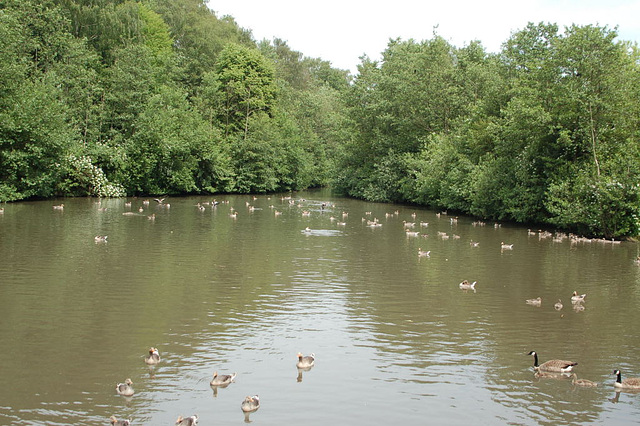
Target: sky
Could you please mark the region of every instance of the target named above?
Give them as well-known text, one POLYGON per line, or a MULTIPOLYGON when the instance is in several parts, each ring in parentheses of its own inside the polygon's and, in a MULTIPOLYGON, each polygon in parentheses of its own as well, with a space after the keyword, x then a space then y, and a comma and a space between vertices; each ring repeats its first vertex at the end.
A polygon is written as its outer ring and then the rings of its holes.
POLYGON ((640 42, 640 0, 530 0, 526 1, 502 0, 395 0, 385 1, 359 0, 329 0, 315 1, 293 0, 208 0, 207 5, 220 17, 227 15, 233 16, 239 26, 252 31, 255 40, 279 38, 287 42, 288 46, 306 56, 330 61, 333 67, 348 70, 355 75, 361 56, 365 55, 374 60, 378 60, 391 39, 413 40, 419 41, 431 39, 435 33, 457 47, 464 47, 474 40, 479 40, 488 52, 499 52, 502 44, 515 32, 524 28, 528 22, 557 23, 562 31, 571 24, 607 26, 612 29, 618 27, 619 40, 640 42))

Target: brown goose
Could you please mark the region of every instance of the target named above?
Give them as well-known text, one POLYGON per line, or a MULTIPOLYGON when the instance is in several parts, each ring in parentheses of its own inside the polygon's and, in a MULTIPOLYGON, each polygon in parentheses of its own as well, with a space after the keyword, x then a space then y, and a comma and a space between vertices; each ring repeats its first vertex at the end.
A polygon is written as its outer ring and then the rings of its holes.
POLYGON ((149 350, 149 355, 145 357, 145 363, 149 365, 155 365, 159 363, 161 359, 159 353, 158 349, 152 346, 149 350))
POLYGON ((247 413, 255 411, 260 407, 260 403, 258 395, 254 395, 256 396, 249 396, 245 397, 245 398, 241 405, 241 408, 243 412, 247 413))
POLYGON ((132 387, 133 382, 132 382, 130 378, 127 378, 124 383, 118 383, 116 387, 117 392, 119 395, 126 396, 131 396, 134 394, 134 390, 132 387))
POLYGON ((588 387, 596 387, 599 385, 598 384, 592 381, 584 379, 578 379, 576 373, 572 373, 572 384, 579 386, 588 387))
POLYGON ((540 365, 538 363, 538 357, 536 351, 531 351, 528 355, 534 355, 534 363, 533 368, 537 371, 541 371, 563 373, 567 373, 572 371, 573 366, 577 365, 579 363, 575 362, 562 360, 551 360, 547 361, 540 365))
POLYGON ((308 356, 303 356, 303 354, 299 352, 297 355, 298 359, 297 365, 296 363, 297 368, 309 368, 313 366, 315 361, 315 354, 313 353, 308 356))
POLYGON ((175 423, 176 425, 181 426, 194 426, 198 424, 198 415, 194 415, 186 418, 179 416, 175 423))
POLYGON ((616 388, 633 389, 640 389, 640 378, 631 378, 621 379, 621 374, 620 370, 614 370, 613 372, 616 376, 616 382, 613 383, 616 388))
POLYGON ((237 374, 238 373, 234 373, 230 375, 218 375, 217 371, 213 373, 213 378, 210 383, 211 386, 225 386, 231 383, 235 378, 237 374))

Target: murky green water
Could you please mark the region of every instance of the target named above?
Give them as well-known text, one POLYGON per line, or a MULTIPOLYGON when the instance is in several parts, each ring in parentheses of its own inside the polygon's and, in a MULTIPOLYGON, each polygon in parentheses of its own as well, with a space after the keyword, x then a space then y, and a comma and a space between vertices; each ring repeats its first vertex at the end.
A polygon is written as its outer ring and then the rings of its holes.
POLYGON ((169 198, 170 208, 142 204, 143 199, 114 200, 74 199, 7 204, 0 218, 0 378, 0 424, 109 424, 109 417, 132 418, 134 424, 172 424, 179 415, 199 414, 201 425, 252 422, 265 425, 388 424, 636 424, 640 415, 640 394, 614 392, 612 370, 619 367, 627 377, 639 376, 640 267, 633 262, 639 251, 636 243, 571 242, 539 238, 516 226, 472 226, 473 219, 461 217, 453 224, 450 216, 406 206, 383 205, 333 197, 327 192, 302 192, 284 200, 279 196, 223 196, 220 205, 199 210, 196 203, 212 201, 212 197, 169 198), (529 350, 537 350, 542 362, 553 357, 578 361, 577 375, 600 383, 597 389, 576 388, 569 380, 535 379, 529 350), (236 382, 225 388, 213 390, 208 383, 214 371, 237 374, 236 382), (316 366, 299 375, 295 365, 297 352, 316 354, 316 366), (245 418, 239 407, 245 396, 259 394, 262 408, 245 418), (129 399, 116 394, 115 386, 129 377, 134 381, 135 395, 129 399), (162 362, 152 369, 142 361, 150 346, 159 348, 162 362), (574 312, 569 297, 574 290, 587 294, 584 311, 574 312), (402 221, 416 222, 417 237, 406 235, 402 221), (459 289, 461 280, 477 281, 476 292, 459 289), (525 304, 525 300, 541 296, 540 308, 525 304), (382 226, 370 228, 363 219, 378 219, 382 226), (108 243, 95 243, 96 235, 108 235, 108 243), (552 307, 559 297, 565 306, 559 312, 552 307), (418 257, 418 249, 431 250, 430 257, 418 257), (501 242, 515 245, 512 250, 501 250, 501 242), (51 208, 64 201, 63 211, 51 208))

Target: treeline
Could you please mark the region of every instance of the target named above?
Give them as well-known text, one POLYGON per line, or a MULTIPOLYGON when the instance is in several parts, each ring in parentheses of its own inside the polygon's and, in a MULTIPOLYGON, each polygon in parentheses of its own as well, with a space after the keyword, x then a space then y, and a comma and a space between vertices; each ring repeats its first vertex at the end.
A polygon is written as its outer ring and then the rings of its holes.
POLYGON ((202 0, 0 0, 0 201, 59 195, 120 196, 124 195, 286 191, 326 185, 335 172, 332 166, 345 137, 351 136, 342 123, 347 116, 342 95, 349 88, 349 72, 332 68, 328 62, 304 56, 280 40, 256 42, 249 31, 241 28, 229 17, 218 18, 202 0))
POLYGON ((617 30, 595 26, 571 26, 561 32, 555 24, 531 24, 509 37, 498 54, 488 54, 479 41, 457 48, 436 34, 429 41, 391 40, 379 63, 364 57, 355 78, 324 60, 305 57, 281 40, 255 41, 250 31, 239 27, 231 17, 217 17, 202 0, 0 0, 0 201, 63 195, 115 196, 149 194, 244 193, 286 191, 329 185, 348 195, 374 201, 409 202, 495 220, 553 225, 586 235, 617 237, 640 235, 640 56, 636 45, 617 40, 617 30))
POLYGON ((351 196, 380 201, 410 202, 491 219, 536 224, 549 224, 583 234, 612 238, 639 234, 640 202, 640 58, 637 45, 618 41, 616 30, 594 26, 570 26, 562 34, 554 24, 530 24, 505 42, 500 54, 487 54, 480 43, 474 42, 462 48, 456 48, 437 35, 427 42, 392 40, 379 63, 364 59, 347 101, 357 129, 341 161, 337 186, 351 196))

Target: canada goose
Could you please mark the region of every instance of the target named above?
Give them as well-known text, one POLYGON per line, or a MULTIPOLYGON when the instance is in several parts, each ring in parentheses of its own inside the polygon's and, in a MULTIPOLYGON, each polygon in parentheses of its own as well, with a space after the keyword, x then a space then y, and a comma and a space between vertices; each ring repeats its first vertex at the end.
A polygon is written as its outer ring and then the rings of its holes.
POLYGON ((63 203, 59 205, 54 205, 53 208, 55 210, 62 210, 64 209, 64 205, 63 203))
POLYGON ((225 386, 230 384, 235 378, 237 374, 238 373, 234 373, 230 375, 218 375, 217 371, 213 373, 213 378, 210 383, 211 386, 225 386))
POLYGON ((501 249, 506 249, 508 250, 513 249, 514 244, 506 244, 503 242, 501 242, 501 249))
POLYGON ((627 378, 623 380, 621 378, 621 374, 620 370, 614 370, 613 372, 617 377, 615 383, 614 381, 614 386, 618 388, 633 389, 640 389, 640 378, 627 378))
POLYGON ((104 235, 106 236, 95 236, 94 239, 95 243, 106 243, 107 241, 108 236, 104 235))
POLYGON ((466 280, 462 280, 464 281, 459 284, 459 288, 465 290, 469 290, 471 289, 475 291, 476 280, 472 283, 470 283, 466 280))
POLYGON ((539 297, 535 299, 530 299, 526 300, 526 303, 533 306, 540 307, 542 302, 541 297, 539 297))
POLYGON ((572 384, 579 386, 588 387, 596 387, 599 385, 598 384, 592 381, 584 379, 578 379, 576 373, 573 373, 571 377, 572 377, 572 384))
POLYGON ((260 406, 259 396, 257 395, 253 395, 255 396, 247 396, 242 403, 241 406, 242 411, 246 413, 256 411, 260 406))
POLYGON ((555 310, 561 310, 563 307, 563 305, 560 298, 558 301, 559 302, 556 302, 554 306, 555 310))
POLYGON ((134 390, 132 387, 133 383, 130 378, 127 378, 124 383, 118 383, 116 387, 117 392, 119 395, 126 396, 131 396, 134 394, 134 390))
POLYGON ((110 420, 111 425, 116 426, 128 426, 131 424, 131 420, 130 419, 120 420, 116 420, 118 419, 114 416, 112 416, 111 415, 110 420))
POLYGON ((531 351, 528 355, 534 355, 534 363, 533 368, 537 371, 553 372, 562 373, 567 373, 572 371, 573 366, 577 365, 578 363, 570 361, 560 360, 550 360, 538 366, 538 357, 536 351, 531 351))
POLYGON ((146 364, 151 365, 155 365, 159 363, 161 359, 157 348, 151 347, 149 350, 149 355, 145 357, 145 359, 144 360, 146 364))
POLYGON ((315 361, 315 354, 313 353, 308 356, 303 356, 303 354, 299 352, 297 355, 298 359, 297 365, 296 363, 297 368, 309 368, 313 366, 315 361))
POLYGON ((175 423, 176 425, 181 426, 194 426, 198 424, 198 415, 194 415, 186 418, 179 416, 175 423))
POLYGON ((578 295, 577 291, 574 291, 572 296, 571 299, 572 303, 577 303, 584 302, 584 300, 586 296, 586 294, 578 295))
POLYGON ((418 256, 421 257, 430 257, 430 251, 423 251, 420 247, 418 250, 418 256))

